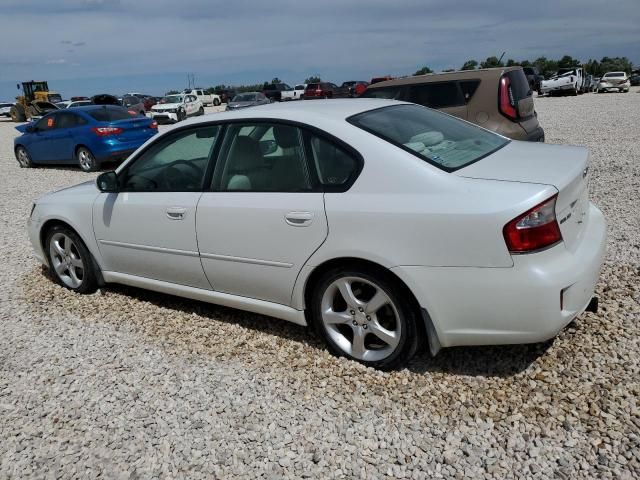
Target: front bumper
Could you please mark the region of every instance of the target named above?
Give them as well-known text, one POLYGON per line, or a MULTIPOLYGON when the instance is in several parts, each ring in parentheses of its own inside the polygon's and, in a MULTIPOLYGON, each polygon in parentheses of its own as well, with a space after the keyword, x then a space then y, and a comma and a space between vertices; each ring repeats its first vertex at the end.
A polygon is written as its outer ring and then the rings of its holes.
POLYGON ((591 204, 581 240, 575 251, 571 251, 561 244, 542 252, 513 256, 514 267, 506 268, 401 266, 392 269, 410 288, 420 304, 429 314, 441 346, 535 343, 552 338, 586 308, 592 298, 604 258, 606 242, 606 222, 601 212, 591 204), (563 297, 563 307, 561 308, 561 293, 563 297))
POLYGON ((155 111, 151 110, 151 118, 160 123, 173 123, 178 122, 178 114, 173 112, 155 111))
POLYGON ((573 90, 577 87, 576 86, 575 84, 565 84, 561 85, 549 86, 541 85, 540 89, 541 93, 549 93, 555 91, 568 91, 573 90))

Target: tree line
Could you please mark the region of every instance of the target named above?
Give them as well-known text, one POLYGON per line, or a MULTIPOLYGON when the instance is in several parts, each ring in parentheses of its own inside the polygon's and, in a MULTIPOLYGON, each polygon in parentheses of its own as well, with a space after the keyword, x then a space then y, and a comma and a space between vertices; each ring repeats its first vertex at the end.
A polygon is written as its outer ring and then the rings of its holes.
MULTIPOLYGON (((582 66, 588 74, 600 77, 605 73, 611 71, 624 71, 629 75, 634 69, 632 62, 626 57, 604 57, 600 60, 589 59, 585 64, 569 55, 564 55, 559 60, 549 59, 543 56, 532 61, 528 60, 516 61, 512 59, 508 59, 504 62, 495 56, 491 56, 482 61, 471 59, 464 62, 459 70, 474 70, 480 68, 489 68, 517 66, 528 67, 536 67, 541 74, 548 78, 561 68, 569 68, 582 66)), ((261 91, 270 84, 284 83, 277 76, 270 81, 266 81, 261 83, 241 85, 227 85, 221 84, 204 89, 209 94, 214 93, 219 94, 231 91, 239 93, 253 91, 261 91)), ((320 74, 314 74, 305 79, 303 83, 317 83, 322 81, 320 74)), ((422 75, 435 72, 426 65, 414 72, 414 75, 422 75)), ((177 90, 171 90, 167 95, 180 93, 177 90)), ((441 72, 455 71, 455 69, 446 69, 441 72)))
MULTIPOLYGON (((474 70, 478 68, 490 68, 515 66, 530 67, 536 67, 540 73, 546 77, 551 76, 561 68, 569 68, 582 66, 588 74, 600 77, 605 73, 611 71, 624 71, 629 75, 633 69, 633 63, 626 57, 604 57, 599 61, 595 59, 589 59, 585 64, 569 55, 564 55, 560 59, 556 60, 542 56, 532 61, 528 60, 516 61, 512 59, 508 59, 504 62, 494 56, 488 57, 483 61, 479 62, 473 59, 468 60, 461 66, 460 70, 474 70)), ((414 75, 421 75, 434 72, 429 67, 425 66, 415 72, 414 75)), ((453 69, 442 71, 455 71, 453 69)))

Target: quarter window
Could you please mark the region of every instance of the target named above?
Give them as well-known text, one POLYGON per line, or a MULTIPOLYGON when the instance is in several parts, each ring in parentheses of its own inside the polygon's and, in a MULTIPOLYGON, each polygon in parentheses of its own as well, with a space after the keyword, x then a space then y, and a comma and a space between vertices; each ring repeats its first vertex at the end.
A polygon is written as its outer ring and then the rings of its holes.
POLYGON ((222 158, 226 159, 214 177, 214 188, 223 191, 268 192, 304 192, 313 190, 313 183, 308 167, 304 149, 302 131, 297 127, 281 124, 255 123, 257 124, 232 124, 228 126, 222 149, 222 158))
POLYGON ((318 177, 322 185, 328 189, 337 188, 344 186, 352 180, 358 172, 359 168, 359 163, 354 157, 332 143, 320 137, 313 135, 310 142, 313 161, 318 173, 318 177))
POLYGON ((188 192, 201 191, 205 174, 210 157, 211 158, 220 128, 219 126, 206 126, 185 131, 181 131, 162 139, 145 151, 120 175, 121 189, 125 191, 147 192, 160 191, 171 191, 188 192))

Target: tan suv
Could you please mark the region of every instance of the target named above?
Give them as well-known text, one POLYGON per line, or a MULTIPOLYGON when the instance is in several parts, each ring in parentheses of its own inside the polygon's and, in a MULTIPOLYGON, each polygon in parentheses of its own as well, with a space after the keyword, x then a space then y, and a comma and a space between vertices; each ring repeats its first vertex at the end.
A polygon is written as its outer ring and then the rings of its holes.
POLYGON ((534 108, 533 95, 526 77, 521 67, 506 67, 422 75, 386 81, 370 85, 360 97, 393 99, 406 101, 437 109, 481 126, 513 139, 540 142, 544 142, 544 131, 540 125, 534 108))

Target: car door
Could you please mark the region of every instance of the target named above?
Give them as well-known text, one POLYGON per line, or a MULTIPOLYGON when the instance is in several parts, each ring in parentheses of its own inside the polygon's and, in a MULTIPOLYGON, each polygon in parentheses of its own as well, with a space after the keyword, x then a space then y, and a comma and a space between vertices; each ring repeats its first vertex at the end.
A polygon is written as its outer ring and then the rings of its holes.
POLYGON ((73 113, 64 111, 58 114, 56 120, 54 128, 48 133, 49 139, 49 147, 51 159, 58 162, 70 162, 75 161, 75 154, 76 140, 74 134, 78 127, 87 123, 84 119, 73 113))
POLYGON ((29 141, 27 148, 32 158, 36 162, 45 162, 54 160, 52 153, 50 150, 50 134, 56 128, 59 112, 55 112, 47 115, 42 118, 35 123, 33 132, 29 136, 29 141))
POLYGON ((197 203, 202 193, 204 178, 220 129, 216 126, 193 127, 173 132, 162 137, 117 172, 119 188, 118 193, 102 193, 94 203, 93 212, 94 231, 103 261, 105 270, 204 289, 211 288, 204 274, 198 252, 195 227, 197 203))
POLYGON ((196 99, 197 97, 193 95, 187 95, 185 98, 185 110, 188 116, 191 116, 195 114, 197 110, 196 105, 196 99))
POLYGON ((318 187, 303 145, 303 132, 299 128, 279 123, 245 121, 232 123, 227 126, 210 191, 203 193, 197 208, 197 234, 202 264, 208 279, 216 291, 288 305, 291 301, 292 290, 299 271, 310 256, 324 241, 328 233, 322 192, 318 187))

